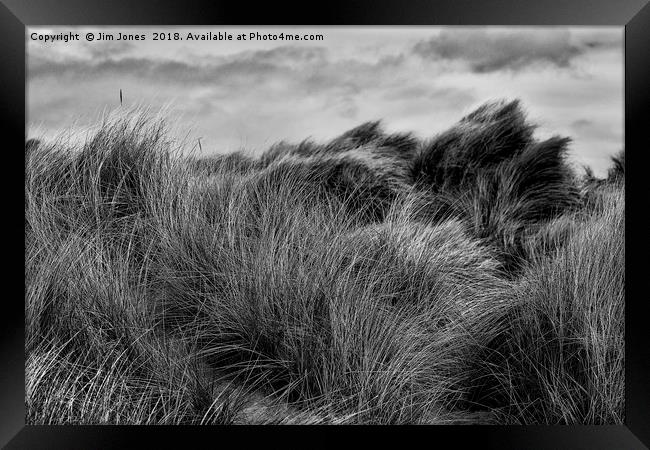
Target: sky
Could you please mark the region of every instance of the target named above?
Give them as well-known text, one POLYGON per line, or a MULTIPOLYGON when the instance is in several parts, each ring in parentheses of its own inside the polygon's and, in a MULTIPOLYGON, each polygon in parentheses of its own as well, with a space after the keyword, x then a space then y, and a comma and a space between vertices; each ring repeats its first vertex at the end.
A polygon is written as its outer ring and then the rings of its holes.
POLYGON ((623 148, 624 113, 623 90, 623 27, 287 27, 240 27, 29 27, 27 31, 27 76, 28 136, 49 139, 66 132, 81 138, 104 116, 120 110, 119 91, 123 93, 124 107, 143 106, 156 111, 163 107, 173 132, 188 143, 200 141, 202 152, 210 154, 243 150, 256 154, 278 141, 327 140, 368 120, 381 120, 387 132, 409 131, 422 138, 433 137, 488 100, 520 98, 530 120, 539 125, 537 135, 540 139, 556 134, 571 137, 570 158, 577 165, 588 165, 599 175, 605 175, 611 155, 623 148), (236 40, 237 34, 277 34, 322 35, 322 40, 236 40), (234 40, 188 40, 188 34, 230 33, 234 40), (80 41, 46 41, 37 38, 60 33, 79 33, 80 41), (178 33, 183 40, 153 41, 155 32, 178 33), (118 34, 145 36, 143 40, 117 40, 118 34), (114 41, 99 40, 99 33, 114 35, 114 41), (85 40, 88 32, 93 33, 94 41, 85 40))

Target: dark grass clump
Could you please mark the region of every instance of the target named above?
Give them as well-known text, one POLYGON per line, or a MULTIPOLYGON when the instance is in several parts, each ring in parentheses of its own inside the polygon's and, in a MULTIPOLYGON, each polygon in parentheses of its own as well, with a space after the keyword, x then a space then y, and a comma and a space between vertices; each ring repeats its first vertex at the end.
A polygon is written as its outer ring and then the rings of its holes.
POLYGON ((291 155, 306 157, 338 154, 361 149, 377 156, 382 156, 404 162, 410 161, 418 144, 417 140, 410 133, 387 134, 383 131, 380 121, 370 121, 350 130, 324 144, 317 144, 308 140, 295 145, 284 142, 277 143, 260 156, 261 165, 266 166, 282 156, 291 155))
POLYGON ((361 212, 371 221, 381 220, 396 197, 406 192, 411 185, 410 174, 410 165, 417 143, 416 139, 409 134, 387 134, 382 131, 379 121, 365 123, 322 145, 307 141, 294 145, 283 143, 277 144, 260 156, 260 164, 270 170, 285 170, 278 167, 290 166, 292 171, 298 176, 312 184, 313 188, 344 201, 353 214, 361 212))
POLYGON ((437 192, 456 190, 465 185, 473 183, 478 173, 496 166, 519 155, 527 145, 531 143, 534 127, 526 122, 518 101, 507 102, 486 103, 462 119, 458 124, 421 146, 414 159, 412 168, 414 180, 425 184, 437 192))
POLYGON ((542 223, 578 206, 579 202, 579 190, 572 171, 566 162, 568 138, 554 137, 540 143, 532 139, 533 126, 527 123, 518 101, 507 103, 493 103, 484 105, 460 121, 458 125, 443 133, 420 149, 413 166, 415 180, 420 188, 434 193, 438 208, 463 218, 477 238, 486 240, 497 249, 506 273, 515 273, 528 258, 523 242, 527 233, 536 228, 542 223))
POLYGON ((624 264, 624 196, 621 188, 606 188, 607 207, 591 216, 551 258, 540 258, 528 268, 513 294, 513 307, 508 316, 509 327, 498 337, 499 344, 491 355, 493 364, 484 369, 491 381, 496 381, 490 404, 498 407, 503 420, 508 423, 579 424, 603 424, 622 423, 624 418, 624 299, 625 295, 624 264))
POLYGON ((611 157, 612 164, 608 169, 606 178, 597 178, 589 168, 585 168, 585 172, 581 181, 581 197, 583 209, 587 211, 601 210, 608 207, 607 201, 603 199, 603 194, 607 195, 609 186, 617 186, 623 189, 625 181, 625 171, 624 167, 625 153, 623 149, 615 155, 611 157))
POLYGON ((622 148, 615 156, 611 157, 612 163, 613 163, 612 167, 608 170, 607 179, 610 182, 614 182, 619 181, 624 179, 625 175, 625 152, 622 148))
POLYGON ((460 199, 464 216, 469 218, 474 234, 478 237, 489 240, 498 249, 505 268, 509 272, 516 271, 531 255, 527 254, 523 242, 531 231, 537 230, 541 224, 577 207, 579 203, 579 194, 572 175, 564 160, 567 140, 560 138, 555 138, 528 146, 517 158, 504 163, 493 172, 487 172, 478 176, 475 187, 460 199))
POLYGON ((343 203, 352 215, 357 215, 370 222, 381 221, 398 196, 406 193, 410 188, 403 180, 399 171, 391 165, 391 161, 375 158, 361 151, 351 151, 339 154, 305 157, 286 156, 269 165, 263 172, 269 176, 277 172, 286 172, 308 184, 311 191, 316 192, 321 199, 332 197, 343 203))

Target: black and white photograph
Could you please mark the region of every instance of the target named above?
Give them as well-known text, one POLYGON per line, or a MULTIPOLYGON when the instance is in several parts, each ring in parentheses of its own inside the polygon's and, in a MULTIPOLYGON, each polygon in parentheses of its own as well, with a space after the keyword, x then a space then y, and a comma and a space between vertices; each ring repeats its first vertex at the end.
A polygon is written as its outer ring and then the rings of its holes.
POLYGON ((624 27, 612 26, 63 26, 26 26, 25 236, 25 423, 32 425, 402 425, 622 425, 625 421, 625 258, 624 27))

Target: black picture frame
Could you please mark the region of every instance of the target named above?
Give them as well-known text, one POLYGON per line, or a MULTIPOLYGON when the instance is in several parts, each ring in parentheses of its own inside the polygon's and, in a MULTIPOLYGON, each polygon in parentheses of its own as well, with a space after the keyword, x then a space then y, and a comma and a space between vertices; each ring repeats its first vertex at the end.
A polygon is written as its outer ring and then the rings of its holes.
POLYGON ((189 1, 149 0, 109 2, 96 0, 0 0, 0 82, 2 123, 6 129, 3 135, 5 164, 3 173, 6 235, 6 243, 19 243, 20 196, 19 149, 25 142, 25 62, 25 26, 43 25, 405 25, 611 25, 625 27, 625 106, 626 194, 631 200, 626 201, 626 277, 628 286, 626 298, 626 399, 625 424, 617 426, 452 426, 386 427, 228 427, 44 426, 25 425, 24 342, 24 306, 9 287, 19 284, 20 245, 11 246, 17 253, 4 256, 7 263, 0 343, 0 443, 8 448, 126 448, 145 444, 149 446, 187 446, 196 438, 217 446, 234 437, 240 444, 259 436, 268 436, 268 442, 289 443, 280 433, 293 432, 304 435, 305 443, 330 435, 338 440, 353 432, 383 439, 390 434, 400 434, 433 446, 460 448, 467 446, 506 449, 640 449, 650 445, 650 394, 645 385, 650 375, 646 298, 639 294, 644 287, 648 238, 644 225, 643 155, 650 150, 646 128, 650 125, 650 49, 650 7, 647 0, 515 0, 373 1, 367 0, 335 1, 297 5, 281 5, 275 2, 252 4, 248 2, 196 0, 189 1))

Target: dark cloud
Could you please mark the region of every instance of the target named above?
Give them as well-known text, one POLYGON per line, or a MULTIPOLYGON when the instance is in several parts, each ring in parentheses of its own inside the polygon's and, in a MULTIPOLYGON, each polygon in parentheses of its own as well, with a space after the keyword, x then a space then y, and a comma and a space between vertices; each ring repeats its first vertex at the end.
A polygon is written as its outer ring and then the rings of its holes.
POLYGON ((591 40, 587 40, 583 42, 585 46, 591 49, 607 49, 618 48, 621 44, 619 40, 619 42, 613 41, 591 40))
POLYGON ((218 81, 231 75, 241 76, 248 79, 262 73, 266 74, 276 71, 280 67, 274 64, 256 60, 226 61, 219 64, 194 64, 181 61, 127 57, 118 59, 105 59, 97 61, 75 60, 50 60, 42 58, 31 59, 28 68, 28 75, 31 79, 46 77, 69 77, 69 79, 82 78, 94 78, 102 76, 126 76, 173 83, 205 83, 211 81, 218 81))
POLYGON ((568 67, 574 58, 582 54, 585 49, 571 41, 571 36, 568 30, 551 29, 547 30, 525 30, 503 31, 478 29, 462 30, 444 30, 438 35, 428 40, 417 43, 413 48, 414 53, 425 59, 457 61, 466 63, 472 71, 481 73, 502 70, 508 70, 517 71, 534 64, 548 64, 559 67, 568 67))
POLYGON ((266 50, 262 50, 243 52, 222 59, 233 61, 255 61, 276 64, 313 64, 326 62, 328 58, 328 54, 327 49, 320 47, 303 47, 281 46, 266 50))
POLYGON ((575 40, 577 44, 592 50, 610 50, 614 49, 618 50, 622 50, 623 46, 623 35, 622 30, 614 28, 615 29, 602 30, 604 29, 583 31, 576 33, 575 40))
POLYGON ((104 59, 116 57, 124 54, 136 47, 132 42, 121 42, 103 41, 101 42, 88 42, 84 44, 85 49, 91 58, 96 59, 104 59))
POLYGON ((105 76, 131 76, 169 82, 198 83, 222 80, 231 76, 243 77, 247 80, 261 74, 267 75, 294 67, 323 64, 326 60, 325 48, 313 48, 280 47, 269 50, 245 52, 226 57, 195 57, 188 61, 167 60, 159 58, 141 57, 115 57, 128 51, 133 44, 119 45, 108 45, 100 47, 90 47, 93 57, 89 59, 72 58, 66 59, 59 58, 51 59, 42 53, 30 55, 28 73, 29 78, 38 78, 52 76, 86 77, 105 76))

